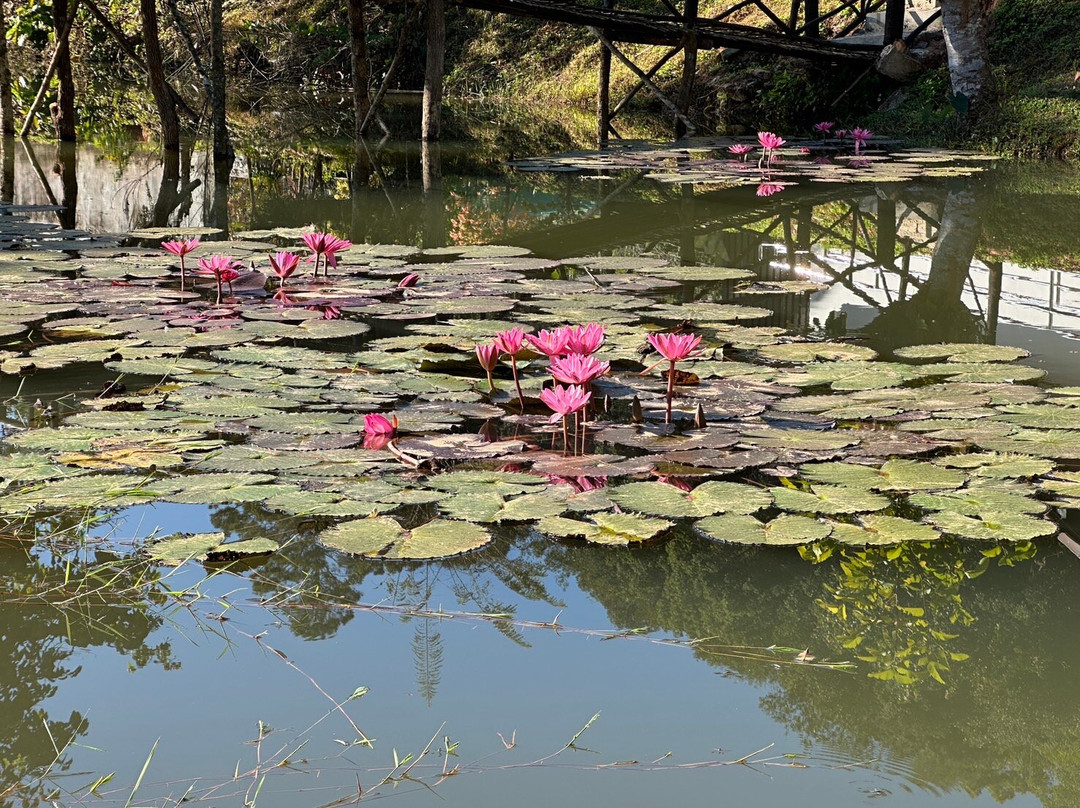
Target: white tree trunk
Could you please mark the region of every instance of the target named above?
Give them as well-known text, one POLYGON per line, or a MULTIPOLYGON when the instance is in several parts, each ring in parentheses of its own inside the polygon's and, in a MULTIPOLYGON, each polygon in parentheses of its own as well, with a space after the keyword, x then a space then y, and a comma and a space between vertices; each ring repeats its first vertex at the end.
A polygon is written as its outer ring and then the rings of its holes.
POLYGON ((941 0, 942 18, 953 92, 966 97, 969 105, 974 106, 991 84, 991 75, 986 36, 989 20, 989 2, 985 0, 941 0))

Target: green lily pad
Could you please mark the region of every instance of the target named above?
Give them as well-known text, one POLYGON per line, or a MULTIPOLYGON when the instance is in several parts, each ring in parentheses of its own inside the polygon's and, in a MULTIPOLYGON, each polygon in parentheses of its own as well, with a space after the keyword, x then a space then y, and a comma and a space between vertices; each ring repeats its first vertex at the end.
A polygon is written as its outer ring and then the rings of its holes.
POLYGON ((898 349, 894 352, 896 356, 907 359, 945 359, 950 362, 978 363, 991 362, 1010 362, 1031 355, 1026 350, 1009 346, 981 344, 944 343, 940 344, 909 346, 898 349))
POLYGON ((702 484, 688 492, 663 482, 647 482, 629 483, 610 489, 608 493, 611 499, 624 509, 659 517, 700 517, 726 512, 746 514, 765 508, 772 504, 772 498, 766 490, 738 483, 710 481, 702 484))
POLYGON ((989 513, 976 516, 968 516, 952 511, 943 511, 929 515, 926 519, 938 527, 944 532, 965 538, 983 540, 1016 541, 1025 541, 1057 533, 1058 525, 1051 521, 1018 514, 1000 513, 989 513))
POLYGON ((466 522, 437 519, 408 531, 391 517, 377 516, 364 519, 345 521, 319 534, 319 541, 326 546, 354 555, 403 560, 425 560, 459 555, 482 547, 493 541, 490 533, 480 526, 466 522))
POLYGON ((871 360, 878 356, 876 352, 868 347, 842 343, 820 342, 792 342, 764 346, 757 351, 759 357, 773 361, 797 363, 806 363, 821 360, 829 361, 852 360, 871 360))
POLYGON ((777 507, 783 510, 796 513, 827 514, 825 515, 860 513, 879 511, 888 507, 893 503, 888 498, 869 492, 866 488, 830 485, 814 485, 812 492, 783 487, 775 487, 770 489, 777 507))
POLYGON ((940 537, 938 531, 931 526, 896 517, 880 515, 862 517, 862 526, 843 523, 833 523, 831 539, 842 544, 860 546, 892 545, 907 542, 922 542, 935 540, 940 537))
POLYGON ((256 538, 224 544, 225 533, 200 533, 198 534, 175 534, 150 543, 146 549, 152 559, 168 566, 177 566, 188 560, 208 561, 221 560, 230 560, 240 557, 269 554, 279 550, 278 542, 265 538, 256 538))
POLYGON ((788 546, 812 543, 828 537, 832 530, 830 525, 808 517, 791 515, 782 515, 765 524, 750 516, 730 514, 702 519, 694 526, 707 537, 720 542, 756 545, 788 546))

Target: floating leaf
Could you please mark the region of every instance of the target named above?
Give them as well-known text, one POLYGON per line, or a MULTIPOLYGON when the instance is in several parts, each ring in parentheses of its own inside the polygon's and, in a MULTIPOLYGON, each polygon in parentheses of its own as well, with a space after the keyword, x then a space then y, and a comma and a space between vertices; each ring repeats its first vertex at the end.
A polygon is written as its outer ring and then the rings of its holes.
POLYGON ((991 513, 974 516, 963 515, 952 511, 941 511, 926 518, 944 532, 965 538, 984 540, 1025 541, 1055 533, 1058 529, 1056 524, 1050 521, 1017 514, 1001 513, 991 513))
POLYGON ((653 516, 670 517, 700 517, 726 512, 747 514, 772 505, 772 498, 767 491, 752 486, 728 482, 707 482, 688 492, 662 482, 641 482, 626 484, 610 489, 609 494, 611 499, 625 509, 653 516))
POLYGON ((466 522, 437 519, 408 531, 391 517, 378 516, 364 519, 345 521, 319 534, 320 543, 353 555, 406 560, 423 560, 459 555, 479 548, 491 542, 492 536, 482 527, 466 522))
POLYGON ((938 539, 941 535, 931 526, 896 517, 880 515, 872 515, 861 518, 862 526, 842 523, 833 523, 831 538, 841 544, 864 546, 890 545, 906 542, 924 542, 938 539))
POLYGON ((751 516, 731 514, 706 518, 696 522, 696 528, 709 538, 722 542, 742 544, 785 546, 805 544, 827 538, 831 532, 831 526, 815 519, 801 516, 783 515, 767 523, 763 523, 751 516))
POLYGON ((782 362, 805 363, 820 360, 832 361, 845 360, 872 360, 877 356, 876 352, 868 347, 842 343, 820 342, 792 342, 764 346, 758 350, 758 356, 765 359, 782 362))
POLYGON ((784 487, 770 488, 776 507, 786 511, 798 513, 829 514, 844 514, 879 511, 889 507, 892 503, 888 498, 871 493, 864 488, 832 485, 814 485, 812 492, 784 487))
POLYGON ((941 344, 909 346, 898 349, 894 352, 896 356, 908 359, 946 359, 950 362, 979 363, 990 362, 1010 362, 1030 355, 1028 351, 1017 347, 982 344, 943 343, 941 344))

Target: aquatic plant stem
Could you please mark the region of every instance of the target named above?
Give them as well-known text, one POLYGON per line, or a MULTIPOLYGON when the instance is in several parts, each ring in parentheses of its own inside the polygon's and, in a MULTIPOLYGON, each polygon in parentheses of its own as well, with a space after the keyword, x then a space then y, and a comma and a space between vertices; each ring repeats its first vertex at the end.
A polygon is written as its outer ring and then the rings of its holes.
POLYGON ((181 287, 180 291, 184 293, 185 289, 186 273, 185 259, 184 255, 180 255, 181 271, 181 287))
POLYGON ((569 441, 569 437, 567 416, 563 415, 562 421, 563 431, 563 442, 564 456, 568 455, 569 441))
POLYGON ((674 389, 676 361, 670 361, 666 399, 666 412, 665 423, 670 425, 672 412, 672 401, 674 389))
POLYGON ((512 355, 510 356, 511 362, 513 378, 521 410, 524 414, 525 404, 523 394, 521 389, 516 361, 515 357, 512 355))
POLYGON ((215 275, 217 297, 216 298, 216 305, 221 305, 222 289, 221 275, 215 275))
POLYGON ((496 391, 493 380, 492 370, 488 369, 486 370, 489 387, 489 394, 495 393, 496 391))

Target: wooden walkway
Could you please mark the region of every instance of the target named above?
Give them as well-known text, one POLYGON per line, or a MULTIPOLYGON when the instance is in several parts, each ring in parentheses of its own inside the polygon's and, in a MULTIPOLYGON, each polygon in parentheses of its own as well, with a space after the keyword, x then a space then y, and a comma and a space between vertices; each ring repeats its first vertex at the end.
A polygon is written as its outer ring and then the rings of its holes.
POLYGON ((427 0, 429 7, 422 140, 438 139, 438 104, 441 97, 445 27, 443 4, 448 2, 493 13, 528 17, 586 27, 601 43, 597 85, 597 146, 604 149, 610 137, 621 137, 612 122, 636 94, 646 89, 672 114, 676 138, 696 132, 699 126, 691 114, 699 50, 727 48, 816 60, 847 66, 856 77, 871 69, 881 45, 842 41, 843 37, 863 27, 872 14, 883 18, 883 44, 903 40, 907 0, 729 0, 732 4, 712 17, 701 17, 698 0, 636 0, 634 8, 618 7, 618 0, 575 1, 571 0, 427 0), (613 57, 638 78, 636 84, 616 105, 611 102, 611 70, 613 57), (666 92, 653 79, 665 64, 681 54, 682 77, 676 92, 666 92), (639 64, 616 43, 637 43, 664 46, 667 52, 648 57, 651 65, 639 64), (837 38, 825 39, 821 34, 826 24, 837 38), (742 24, 733 19, 763 21, 761 26, 742 24))
MULTIPOLYGON (((880 47, 861 44, 846 45, 839 41, 809 37, 806 31, 772 30, 727 22, 713 18, 697 17, 689 21, 685 15, 647 13, 625 9, 594 6, 557 0, 451 0, 459 5, 498 13, 529 17, 585 26, 600 30, 612 41, 683 47, 689 30, 696 36, 696 49, 732 48, 834 62, 870 61, 881 51, 880 47)), ((669 5, 669 11, 678 11, 669 5)))

